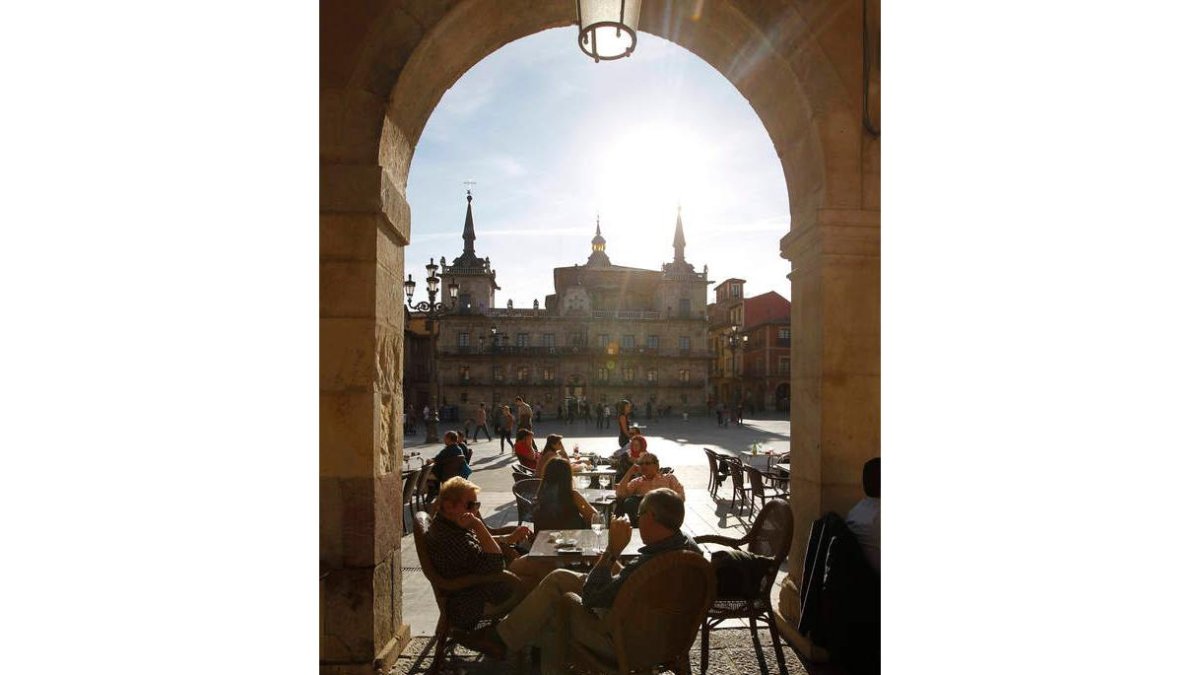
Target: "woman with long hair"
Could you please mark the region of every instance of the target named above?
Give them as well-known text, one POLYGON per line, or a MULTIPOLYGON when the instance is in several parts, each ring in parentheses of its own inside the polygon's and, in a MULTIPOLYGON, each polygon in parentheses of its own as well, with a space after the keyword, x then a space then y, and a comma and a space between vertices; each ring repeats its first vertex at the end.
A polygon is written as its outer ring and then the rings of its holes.
POLYGON ((632 406, 631 402, 623 399, 618 404, 618 416, 617 418, 619 430, 618 439, 620 447, 624 447, 629 442, 632 406))
POLYGON ((569 529, 587 529, 596 511, 574 487, 570 463, 564 459, 555 456, 547 462, 537 496, 532 519, 535 532, 544 529, 564 530, 569 529))
POLYGON ((561 458, 569 461, 563 442, 563 437, 558 434, 551 434, 547 436, 545 445, 538 458, 535 473, 538 478, 543 478, 544 471, 549 461, 555 458, 561 458))

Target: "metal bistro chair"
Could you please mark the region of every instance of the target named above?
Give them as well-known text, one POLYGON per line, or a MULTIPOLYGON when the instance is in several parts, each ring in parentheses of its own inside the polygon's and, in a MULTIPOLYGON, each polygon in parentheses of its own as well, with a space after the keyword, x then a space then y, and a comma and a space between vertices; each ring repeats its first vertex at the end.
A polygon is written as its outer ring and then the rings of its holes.
POLYGON ((430 672, 439 673, 445 656, 449 625, 446 615, 445 605, 448 594, 464 590, 479 585, 501 582, 509 584, 514 588, 509 600, 486 613, 480 620, 480 624, 492 623, 506 615, 521 599, 519 591, 521 579, 511 572, 504 570, 490 574, 475 574, 449 579, 444 578, 434 569, 427 550, 426 539, 433 517, 422 511, 416 515, 414 526, 414 543, 423 573, 431 584, 439 611, 439 616, 435 633, 435 648, 433 665, 430 672))
POLYGON ((787 492, 783 490, 773 487, 766 487, 765 483, 767 479, 760 470, 752 466, 744 466, 749 478, 751 497, 751 514, 755 511, 754 502, 757 499, 764 507, 768 499, 778 498, 783 499, 787 499, 787 492))
MULTIPOLYGON (((731 509, 734 502, 738 502, 738 513, 741 514, 744 507, 750 499, 750 495, 745 483, 744 468, 741 460, 735 457, 729 457, 725 459, 729 470, 733 492, 731 499, 731 509)), ((749 505, 753 508, 753 504, 749 505)))
POLYGON ((433 472, 434 465, 432 461, 427 461, 416 474, 414 489, 409 502, 411 512, 424 511, 428 508, 430 501, 428 497, 428 481, 433 472))
MULTIPOLYGON (((415 524, 416 512, 414 506, 414 501, 416 490, 422 469, 417 469, 407 475, 404 479, 402 490, 401 516, 403 522, 403 508, 406 503, 408 506, 410 518, 415 524)), ((404 533, 410 533, 411 529, 406 524, 403 528, 404 533)))
POLYGON ((710 471, 708 488, 711 496, 716 499, 719 488, 723 482, 729 475, 729 470, 723 459, 718 457, 717 453, 713 450, 708 448, 703 448, 704 452, 708 461, 710 471))
MULTIPOLYGON (((716 579, 712 566, 703 556, 687 551, 674 551, 656 556, 642 565, 629 576, 620 589, 609 612, 600 620, 612 637, 615 657, 594 652, 579 641, 570 643, 566 652, 567 662, 575 672, 623 674, 633 672, 653 672, 657 666, 668 666, 676 673, 691 673, 689 652, 698 631, 715 597, 716 579)), ((567 593, 559 603, 559 626, 568 626, 573 613, 586 612, 579 594, 567 593)))
POLYGON ((763 506, 748 533, 742 538, 737 540, 719 535, 702 535, 695 538, 697 544, 715 543, 769 558, 769 564, 765 565, 757 588, 747 597, 718 597, 713 603, 701 628, 701 674, 706 671, 708 663, 709 633, 726 619, 748 618, 752 635, 757 644, 757 619, 764 619, 768 625, 781 673, 786 675, 787 671, 771 601, 771 593, 779 568, 789 552, 793 530, 793 518, 790 505, 781 499, 772 499, 763 506))
POLYGON ((518 515, 518 525, 522 524, 526 519, 532 521, 533 509, 538 491, 542 482, 542 479, 531 478, 514 483, 512 491, 516 500, 518 515))

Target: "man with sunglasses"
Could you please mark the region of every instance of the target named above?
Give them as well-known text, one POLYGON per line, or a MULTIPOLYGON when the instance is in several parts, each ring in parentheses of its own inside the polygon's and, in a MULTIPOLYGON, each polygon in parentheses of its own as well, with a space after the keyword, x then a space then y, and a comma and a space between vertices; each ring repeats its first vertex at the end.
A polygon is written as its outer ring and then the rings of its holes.
POLYGON ((541 672, 548 675, 562 673, 565 648, 572 642, 581 643, 593 652, 615 659, 615 648, 610 625, 603 620, 615 600, 622 585, 638 567, 655 556, 666 552, 684 550, 701 554, 701 550, 691 537, 680 531, 685 515, 684 503, 678 494, 666 488, 649 491, 640 504, 641 515, 639 529, 644 546, 638 550, 638 557, 623 566, 618 560, 631 539, 632 527, 628 520, 615 518, 611 520, 607 548, 587 575, 565 569, 553 570, 498 624, 473 631, 454 630, 451 635, 462 645, 500 660, 534 642, 541 646, 541 672), (570 615, 564 625, 556 625, 557 613, 562 598, 567 592, 581 595, 583 607, 572 603, 570 615))
POLYGON ((668 488, 674 491, 681 500, 685 499, 684 489, 679 480, 672 474, 662 474, 659 470, 659 460, 655 454, 646 452, 639 455, 634 463, 614 487, 618 504, 618 514, 629 515, 632 525, 638 526, 639 505, 645 495, 658 488, 668 488))
MULTIPOLYGON (((508 535, 494 536, 479 515, 478 486, 459 476, 453 476, 441 484, 438 500, 438 510, 425 541, 432 565, 441 575, 449 579, 471 574, 490 574, 504 569, 506 557, 501 546, 520 543, 531 536, 529 528, 521 526, 508 535)), ((472 628, 478 621, 487 603, 498 604, 506 600, 513 589, 509 584, 499 583, 475 586, 447 596, 446 610, 447 618, 451 625, 462 628, 472 628)))

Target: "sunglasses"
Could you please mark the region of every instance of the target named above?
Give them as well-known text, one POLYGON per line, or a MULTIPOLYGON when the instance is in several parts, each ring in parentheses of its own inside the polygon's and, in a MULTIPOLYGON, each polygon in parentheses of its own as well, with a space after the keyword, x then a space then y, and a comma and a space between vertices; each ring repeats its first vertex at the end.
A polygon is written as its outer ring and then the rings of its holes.
POLYGON ((467 501, 466 506, 468 510, 473 510, 478 508, 482 505, 480 501, 467 501))
POLYGON ((653 462, 652 462, 637 462, 636 464, 639 466, 653 466, 657 464, 653 462))

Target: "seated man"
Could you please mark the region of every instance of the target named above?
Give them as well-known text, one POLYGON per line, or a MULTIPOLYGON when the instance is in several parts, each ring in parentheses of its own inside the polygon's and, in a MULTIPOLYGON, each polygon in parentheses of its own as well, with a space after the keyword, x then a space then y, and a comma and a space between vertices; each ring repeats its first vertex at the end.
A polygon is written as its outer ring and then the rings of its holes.
POLYGON ((443 482, 454 476, 459 476, 465 479, 470 477, 472 470, 469 463, 472 452, 462 444, 456 431, 447 431, 444 436, 445 446, 433 460, 435 464, 434 475, 439 481, 443 482))
POLYGON ((619 512, 630 516, 633 524, 637 525, 638 505, 644 495, 657 488, 668 488, 676 492, 681 500, 685 499, 684 489, 679 480, 672 474, 659 474, 659 460, 655 454, 647 452, 642 454, 614 487, 619 512))
POLYGON ((622 585, 639 566, 656 555, 677 550, 701 551, 692 538, 679 531, 684 519, 684 501, 670 489, 656 489, 647 493, 641 503, 640 534, 645 545, 639 550, 639 557, 623 567, 617 560, 631 538, 632 527, 627 520, 614 518, 611 522, 607 549, 587 575, 564 569, 554 570, 502 620, 495 626, 471 632, 455 631, 453 636, 463 645, 499 659, 536 641, 542 646, 542 673, 562 673, 563 646, 569 641, 581 642, 595 652, 615 658, 612 636, 601 619, 612 605, 622 585), (554 621, 560 599, 568 592, 580 593, 584 607, 574 609, 566 626, 556 627, 554 621))
MULTIPOLYGON (((471 574, 488 574, 504 570, 506 557, 500 544, 513 545, 527 539, 531 533, 529 528, 523 526, 502 537, 493 536, 479 515, 478 486, 461 477, 453 476, 442 484, 438 499, 438 510, 427 535, 426 544, 431 563, 438 573, 449 579, 471 574)), ((451 625, 463 628, 473 628, 483 614, 487 603, 498 604, 506 600, 513 590, 512 586, 501 582, 472 587, 448 596, 446 604, 447 619, 451 625)))
POLYGON ((881 484, 880 457, 875 457, 865 463, 862 472, 862 484, 866 497, 859 501, 848 513, 845 523, 858 541, 866 560, 877 573, 880 571, 880 490, 881 484))

